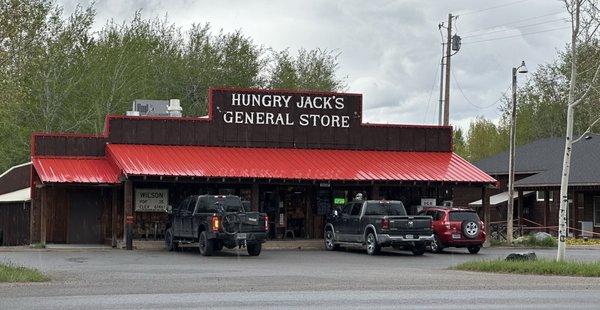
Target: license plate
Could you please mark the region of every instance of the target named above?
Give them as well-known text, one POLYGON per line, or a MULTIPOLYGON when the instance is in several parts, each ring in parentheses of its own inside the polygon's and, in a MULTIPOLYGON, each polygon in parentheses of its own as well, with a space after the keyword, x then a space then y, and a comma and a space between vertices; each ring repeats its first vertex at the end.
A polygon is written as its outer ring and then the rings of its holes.
POLYGON ((461 234, 452 234, 452 238, 455 239, 461 239, 461 234))
POLYGON ((406 239, 414 239, 414 236, 412 235, 406 235, 406 239))
POLYGON ((236 236, 237 239, 245 239, 247 238, 246 233, 238 233, 236 236))

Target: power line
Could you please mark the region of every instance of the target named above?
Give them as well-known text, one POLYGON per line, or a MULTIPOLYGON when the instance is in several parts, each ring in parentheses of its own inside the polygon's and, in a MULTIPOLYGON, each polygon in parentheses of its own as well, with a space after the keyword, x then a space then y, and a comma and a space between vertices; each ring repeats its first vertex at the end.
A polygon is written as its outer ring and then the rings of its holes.
POLYGON ((492 38, 483 40, 468 42, 462 42, 462 44, 472 44, 484 42, 491 41, 506 39, 531 35, 536 34, 554 31, 566 29, 570 29, 570 27, 559 27, 561 28, 556 28, 538 31, 526 33, 515 35, 500 37, 492 38))
POLYGON ((451 70, 451 71, 455 86, 459 89, 459 91, 464 99, 471 105, 481 110, 486 109, 487 109, 494 106, 501 100, 502 100, 510 88, 511 84, 504 90, 499 98, 491 104, 486 106, 480 106, 473 103, 465 94, 456 77, 453 70, 451 70))
POLYGON ((518 24, 524 22, 538 19, 558 14, 563 13, 563 11, 560 11, 548 14, 547 14, 531 17, 521 19, 512 21, 510 22, 499 24, 476 30, 470 31, 463 33, 463 35, 467 35, 468 34, 481 32, 487 30, 510 25, 518 24))
POLYGON ((518 0, 520 1, 516 1, 500 5, 490 7, 482 9, 471 11, 467 11, 466 13, 458 14, 458 16, 463 16, 468 15, 475 14, 491 10, 509 6, 525 2, 530 0, 518 0))
POLYGON ((424 117, 424 123, 428 122, 427 121, 427 118, 431 102, 433 91, 438 80, 438 77, 437 77, 439 70, 439 66, 436 65, 436 71, 434 75, 434 80, 431 87, 428 100, 427 103, 426 111, 424 117))
POLYGON ((501 29, 472 35, 462 36, 463 40, 465 38, 478 37, 500 32, 504 32, 513 30, 516 28, 528 28, 540 25, 552 23, 555 23, 559 21, 566 22, 566 20, 562 18, 558 19, 552 20, 547 21, 530 24, 519 26, 517 26, 514 28, 506 29, 501 29))

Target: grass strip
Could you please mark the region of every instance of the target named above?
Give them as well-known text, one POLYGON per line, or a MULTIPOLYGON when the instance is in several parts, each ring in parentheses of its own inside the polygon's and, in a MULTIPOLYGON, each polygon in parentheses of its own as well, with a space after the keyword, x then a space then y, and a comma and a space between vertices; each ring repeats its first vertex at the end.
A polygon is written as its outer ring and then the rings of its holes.
POLYGON ((6 264, 0 263, 0 283, 26 282, 42 282, 49 281, 49 278, 40 272, 38 270, 19 266, 15 266, 10 264, 6 264))
POLYGON ((600 277, 600 262, 565 261, 561 262, 550 260, 522 261, 507 261, 501 259, 497 260, 477 261, 466 262, 451 268, 457 270, 472 271, 498 273, 524 274, 541 275, 579 276, 582 277, 600 277))

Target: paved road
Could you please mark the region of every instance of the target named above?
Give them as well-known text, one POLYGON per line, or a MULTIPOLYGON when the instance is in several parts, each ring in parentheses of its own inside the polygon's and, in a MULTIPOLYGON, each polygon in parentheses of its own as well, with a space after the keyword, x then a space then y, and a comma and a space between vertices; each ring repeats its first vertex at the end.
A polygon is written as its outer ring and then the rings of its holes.
MULTIPOLYGON (((249 257, 244 251, 239 255, 233 250, 217 257, 206 258, 193 251, 173 253, 158 251, 91 250, 24 252, 0 252, 0 260, 38 268, 50 275, 54 281, 47 283, 23 284, 0 284, 0 308, 4 309, 155 308, 245 308, 254 309, 277 308, 419 308, 438 309, 469 305, 475 308, 597 308, 600 303, 600 279, 588 278, 487 274, 447 270, 452 266, 464 261, 475 259, 488 259, 505 256, 511 249, 483 249, 479 255, 473 256, 460 249, 444 254, 427 254, 422 257, 415 257, 406 252, 387 252, 377 257, 368 256, 361 251, 326 252, 322 251, 265 251, 258 257, 249 257)), ((600 250, 572 249, 568 253, 571 258, 585 260, 600 260, 600 250)), ((553 258, 554 250, 535 250, 539 256, 553 258)))

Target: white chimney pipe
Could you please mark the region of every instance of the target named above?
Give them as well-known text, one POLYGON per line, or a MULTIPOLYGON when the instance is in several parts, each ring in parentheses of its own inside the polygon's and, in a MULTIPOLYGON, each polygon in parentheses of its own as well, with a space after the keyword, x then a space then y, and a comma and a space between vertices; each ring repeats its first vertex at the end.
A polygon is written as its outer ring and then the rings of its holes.
POLYGON ((182 117, 182 108, 180 104, 180 100, 178 99, 170 99, 169 101, 169 105, 167 109, 170 116, 173 117, 182 117))

